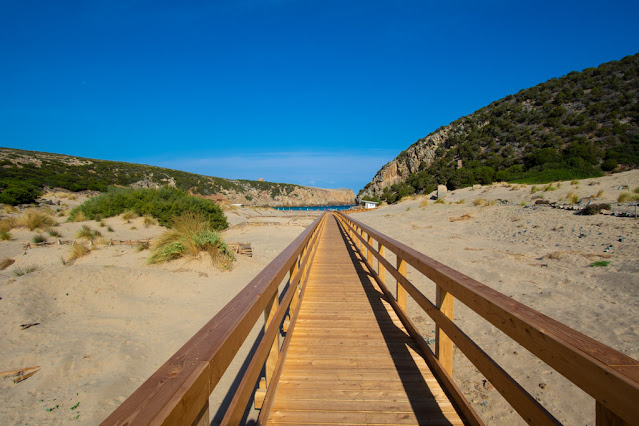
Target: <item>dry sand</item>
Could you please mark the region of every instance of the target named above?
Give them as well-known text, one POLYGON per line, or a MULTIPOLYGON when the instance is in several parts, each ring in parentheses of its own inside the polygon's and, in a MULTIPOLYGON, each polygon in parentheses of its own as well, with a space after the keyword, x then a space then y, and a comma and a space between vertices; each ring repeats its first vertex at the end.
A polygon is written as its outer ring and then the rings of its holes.
MULTIPOLYGON (((11 258, 16 262, 0 273, 0 372, 38 365, 42 369, 26 381, 14 385, 12 378, 0 379, 0 424, 97 424, 109 414, 235 295, 241 289, 309 225, 314 218, 307 214, 283 215, 272 210, 236 208, 226 212, 232 227, 222 233, 227 242, 247 242, 252 244, 253 257, 238 256, 232 270, 223 272, 213 268, 207 258, 174 261, 168 264, 149 266, 145 264, 149 251, 137 252, 137 247, 128 245, 98 246, 89 254, 64 267, 60 258, 68 258, 70 249, 68 245, 31 248, 24 252, 23 247, 37 232, 24 229, 11 230, 14 240, 0 242, 0 259, 11 258), (37 264, 38 270, 19 277, 13 275, 14 268, 37 264), (40 323, 23 330, 21 324, 40 323)), ((63 240, 72 240, 82 224, 102 232, 105 237, 126 240, 155 238, 165 230, 159 226, 145 227, 141 218, 127 222, 120 217, 103 220, 114 232, 108 232, 96 222, 66 223, 63 216, 56 227, 63 240)), ((211 407, 218 407, 243 360, 240 355, 211 398, 211 407)), ((251 346, 250 338, 244 352, 251 346)))
MULTIPOLYGON (((0 372, 39 364, 41 371, 19 384, 0 378, 0 424, 98 424, 220 309, 313 220, 313 214, 229 207, 226 213, 232 228, 222 234, 228 242, 251 242, 254 257, 239 256, 232 271, 221 272, 213 268, 206 258, 175 261, 164 265, 146 266, 147 251, 138 252, 134 245, 98 246, 90 254, 65 267, 60 257, 68 257, 69 245, 32 248, 23 253, 23 246, 36 232, 13 229, 14 241, 0 241, 0 258, 15 258, 15 263, 0 273, 0 372), (38 270, 18 278, 12 274, 13 268, 37 264, 38 270), (21 324, 40 323, 23 331, 21 324)), ((353 216, 394 238, 634 358, 639 358, 639 290, 638 220, 605 216, 575 216, 573 212, 542 207, 519 206, 541 193, 531 194, 531 186, 515 189, 496 185, 475 190, 465 189, 449 194, 447 201, 465 200, 464 204, 432 204, 422 207, 423 197, 353 216), (509 200, 510 205, 472 206, 474 198, 509 200), (610 260, 609 267, 588 267, 595 260, 610 260)), ((595 402, 459 303, 455 305, 456 322, 561 420, 567 424, 593 424, 595 402)), ((520 420, 456 350, 454 376, 488 424, 515 424, 520 420)), ((541 192, 546 199, 559 200, 574 190, 584 197, 604 190, 603 198, 616 199, 619 185, 639 186, 639 170, 575 184, 565 183, 556 191, 541 192)), ((114 239, 152 239, 164 231, 160 226, 145 227, 141 218, 128 223, 120 217, 103 221, 115 230, 112 234, 92 220, 84 223, 114 239)), ((240 355, 210 399, 213 416, 244 359, 240 355)), ((408 308, 427 339, 433 337, 433 322, 413 304, 408 308)), ((62 216, 56 228, 65 240, 73 239, 82 223, 65 223, 62 216)), ((435 293, 432 285, 409 268, 409 277, 430 297, 435 293)), ((251 346, 250 337, 243 351, 251 346)))

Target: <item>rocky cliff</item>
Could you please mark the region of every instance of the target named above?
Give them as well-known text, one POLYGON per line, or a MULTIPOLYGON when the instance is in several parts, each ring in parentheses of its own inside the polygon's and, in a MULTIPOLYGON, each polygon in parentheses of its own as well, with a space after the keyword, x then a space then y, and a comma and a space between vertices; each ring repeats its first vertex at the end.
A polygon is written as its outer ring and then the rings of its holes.
POLYGON ((394 184, 404 182, 412 173, 416 173, 426 167, 430 166, 436 157, 436 150, 448 137, 453 127, 450 125, 441 128, 411 145, 408 149, 404 151, 397 157, 382 167, 377 173, 369 184, 360 192, 359 197, 369 196, 370 197, 378 197, 382 195, 384 188, 389 187, 394 184))
POLYGON ((340 205, 352 204, 356 201, 354 192, 349 189, 324 189, 291 184, 244 180, 233 180, 138 164, 91 159, 64 155, 5 148, 0 148, 0 191, 15 185, 30 185, 38 189, 59 187, 73 191, 89 190, 94 191, 106 191, 109 186, 156 188, 165 185, 176 187, 196 195, 218 201, 225 201, 254 206, 285 206, 340 205))

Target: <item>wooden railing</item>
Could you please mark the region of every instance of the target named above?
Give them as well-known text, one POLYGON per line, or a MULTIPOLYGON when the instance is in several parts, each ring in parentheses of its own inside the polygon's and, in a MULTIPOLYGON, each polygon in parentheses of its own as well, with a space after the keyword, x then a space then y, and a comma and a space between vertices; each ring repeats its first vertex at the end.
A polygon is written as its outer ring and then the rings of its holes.
POLYGON ((319 235, 327 217, 326 213, 318 218, 197 333, 108 417, 104 420, 103 425, 174 425, 209 424, 208 400, 211 394, 252 329, 263 313, 265 320, 264 333, 224 417, 223 424, 238 424, 253 394, 254 389, 262 370, 266 370, 266 377, 261 378, 259 391, 263 393, 271 380, 280 350, 281 327, 286 323, 286 315, 295 311, 301 288, 307 277, 308 270, 315 252, 319 235), (278 294, 278 288, 287 279, 283 295, 278 294))
POLYGON ((353 241, 369 268, 371 273, 395 308, 408 331, 420 345, 428 360, 457 405, 471 423, 481 424, 452 379, 453 344, 463 353, 528 424, 555 424, 559 423, 544 407, 505 371, 456 325, 453 318, 453 300, 457 299, 582 389, 594 398, 597 425, 639 424, 639 362, 508 297, 438 262, 344 214, 337 214, 341 225, 353 241), (406 297, 407 293, 436 323, 435 349, 434 353, 409 319, 406 310, 406 297), (406 263, 435 283, 436 294, 434 303, 426 297, 406 278, 406 263), (396 291, 393 296, 385 284, 387 270, 397 283, 396 291), (394 267, 386 258, 386 250, 393 252, 397 261, 394 267))

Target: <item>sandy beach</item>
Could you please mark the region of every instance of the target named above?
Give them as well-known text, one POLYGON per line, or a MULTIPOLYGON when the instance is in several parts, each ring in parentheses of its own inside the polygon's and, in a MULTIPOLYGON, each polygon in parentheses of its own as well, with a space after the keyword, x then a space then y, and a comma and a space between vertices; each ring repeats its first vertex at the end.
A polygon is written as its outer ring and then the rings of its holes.
MULTIPOLYGON (((221 234, 227 242, 251 243, 254 257, 238 256, 231 271, 217 271, 206 257, 147 266, 148 250, 139 251, 135 244, 112 245, 96 244, 90 254, 64 265, 71 246, 59 245, 22 249, 38 231, 12 229, 13 241, 0 241, 0 259, 9 258, 16 262, 0 272, 0 372, 40 365, 38 373, 16 385, 11 378, 0 378, 0 424, 97 424, 111 412, 315 219, 312 213, 226 207, 230 228, 221 234), (38 266, 35 271, 18 277, 13 273, 15 267, 38 266)), ((559 189, 533 192, 531 186, 494 185, 475 189, 467 188, 449 193, 443 205, 421 196, 353 217, 521 302, 632 357, 639 359, 639 220, 602 215, 578 216, 576 212, 533 203, 539 199, 564 202, 572 191, 581 198, 599 194, 596 202, 616 201, 620 186, 639 187, 639 170, 596 179, 562 183, 559 189), (607 267, 591 267, 593 261, 610 261, 607 267)), ((565 424, 594 424, 594 401, 458 302, 454 314, 458 325, 565 424)), ((509 425, 523 423, 462 355, 455 352, 454 376, 487 424, 509 425)), ((144 224, 142 217, 128 221, 120 217, 105 219, 103 228, 95 221, 66 223, 66 216, 56 217, 61 240, 73 240, 82 224, 101 231, 104 237, 121 240, 144 240, 158 237, 165 228, 144 224)), ((243 360, 240 355, 211 398, 211 416, 215 413, 243 360)), ((432 321, 412 303, 408 309, 426 339, 434 337, 432 321)), ((434 286, 409 268, 408 277, 432 298, 434 286)), ((71 207, 81 201, 59 200, 71 207)))

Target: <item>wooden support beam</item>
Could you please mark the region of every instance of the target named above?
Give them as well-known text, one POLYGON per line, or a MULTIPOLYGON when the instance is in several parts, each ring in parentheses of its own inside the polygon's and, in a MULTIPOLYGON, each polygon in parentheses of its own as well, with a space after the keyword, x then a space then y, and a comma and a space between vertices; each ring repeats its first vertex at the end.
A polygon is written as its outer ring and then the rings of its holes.
POLYGON ((192 425, 193 426, 209 426, 210 422, 209 405, 209 403, 207 399, 206 403, 194 421, 192 425))
MULTIPOLYGON (((401 284, 399 280, 397 280, 396 293, 396 299, 400 308, 406 313, 406 291, 401 284)), ((406 261, 397 254, 397 259, 396 268, 401 276, 406 277, 406 261)))
POLYGON ((603 405, 598 401, 596 401, 596 405, 595 416, 596 417, 595 424, 597 426, 630 426, 630 424, 626 422, 603 405))
MULTIPOLYGON (((373 256, 372 251, 371 249, 367 249, 367 260, 369 264, 372 268, 373 260, 373 256)), ((369 246, 373 247, 373 239, 371 235, 368 235, 368 242, 369 246)))
MULTIPOLYGON (((378 259, 378 275, 380 279, 381 282, 385 284, 385 276, 386 270, 381 262, 378 259)), ((378 251, 379 255, 383 258, 385 258, 385 246, 380 242, 378 242, 378 251)))
MULTIPOLYGON (((277 336, 274 340, 265 364, 266 384, 267 388, 272 378, 273 372, 277 363, 279 352, 281 334, 278 331, 277 336)), ((279 292, 276 292, 267 305, 264 312, 265 324, 265 329, 267 329, 274 318, 274 316, 277 311, 279 303, 279 292)), ((294 291, 297 289, 289 289, 289 291, 294 291)))
MULTIPOLYGON (((438 324, 436 325, 435 344, 435 354, 448 374, 452 377, 453 363, 453 342, 441 329, 438 324)), ((440 286, 436 286, 436 306, 446 317, 453 321, 453 312, 454 298, 451 294, 444 290, 440 286)))

